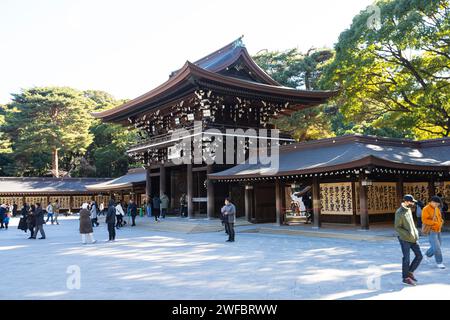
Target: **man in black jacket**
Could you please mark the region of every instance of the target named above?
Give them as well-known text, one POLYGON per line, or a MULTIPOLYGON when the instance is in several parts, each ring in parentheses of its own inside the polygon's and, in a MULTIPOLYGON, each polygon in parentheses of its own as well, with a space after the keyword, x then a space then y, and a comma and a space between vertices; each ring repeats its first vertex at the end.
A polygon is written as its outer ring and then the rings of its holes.
POLYGON ((136 204, 135 204, 133 199, 132 198, 129 202, 129 206, 128 209, 132 218, 132 226, 135 226, 135 219, 137 215, 137 208, 136 204))
POLYGON ((36 203, 36 209, 35 214, 36 224, 34 232, 32 239, 36 239, 36 238, 38 231, 41 233, 41 237, 38 239, 45 239, 46 237, 43 226, 45 224, 44 215, 44 211, 43 211, 40 203, 36 203))
POLYGON ((110 199, 107 212, 106 219, 105 221, 108 227, 109 239, 108 241, 114 241, 115 239, 115 234, 116 236, 115 230, 116 214, 115 203, 113 199, 110 199))

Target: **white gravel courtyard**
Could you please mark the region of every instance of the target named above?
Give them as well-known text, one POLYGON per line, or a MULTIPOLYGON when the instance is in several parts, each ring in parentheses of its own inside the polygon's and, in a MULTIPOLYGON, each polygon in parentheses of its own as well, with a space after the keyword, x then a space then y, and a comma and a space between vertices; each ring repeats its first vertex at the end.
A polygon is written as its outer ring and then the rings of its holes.
MULTIPOLYGON (((17 229, 17 218, 12 223, 9 230, 0 230, 0 262, 2 273, 0 299, 169 299, 385 299, 450 299, 450 269, 439 270, 424 261, 415 274, 421 284, 416 287, 405 287, 401 282, 401 252, 397 240, 372 242, 283 235, 272 235, 248 233, 236 233, 236 243, 225 243, 226 235, 222 232, 188 234, 152 231, 144 226, 131 227, 127 226, 117 232, 116 243, 106 243, 107 233, 105 223, 94 229, 94 235, 98 242, 92 245, 82 245, 78 229, 78 219, 61 219, 61 225, 45 225, 47 240, 28 240, 28 235, 17 229), (67 284, 78 268, 80 272, 79 290, 67 284)), ((450 266, 450 236, 444 235, 444 262, 450 266)), ((422 242, 422 250, 429 248, 425 238, 422 242)))

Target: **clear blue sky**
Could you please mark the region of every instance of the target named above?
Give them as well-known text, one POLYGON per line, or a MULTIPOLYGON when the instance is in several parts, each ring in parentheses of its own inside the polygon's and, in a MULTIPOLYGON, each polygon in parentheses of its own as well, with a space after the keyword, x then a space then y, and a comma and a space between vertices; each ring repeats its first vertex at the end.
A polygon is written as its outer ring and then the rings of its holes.
POLYGON ((258 1, 240 0, 169 0, 161 1, 139 0, 0 0, 0 103, 9 102, 10 93, 32 86, 69 86, 81 89, 95 89, 107 91, 118 98, 133 98, 151 89, 167 79, 170 72, 182 66, 186 60, 195 60, 243 35, 245 44, 252 55, 262 49, 276 50, 297 47, 305 51, 312 46, 316 47, 331 46, 336 42, 340 32, 349 27, 354 16, 373 2, 373 0, 262 0, 258 1))

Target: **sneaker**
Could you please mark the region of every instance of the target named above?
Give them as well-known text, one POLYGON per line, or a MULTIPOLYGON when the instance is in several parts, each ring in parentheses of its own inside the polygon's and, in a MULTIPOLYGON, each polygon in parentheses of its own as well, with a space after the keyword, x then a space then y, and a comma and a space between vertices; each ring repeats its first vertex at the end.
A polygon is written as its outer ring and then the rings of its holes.
POLYGON ((45 237, 41 237, 38 239, 47 239, 45 237))
POLYGON ((416 286, 416 284, 410 277, 406 277, 408 278, 403 279, 403 284, 412 286, 416 286))
POLYGON ((91 243, 94 244, 98 241, 96 240, 95 240, 91 243))
POLYGON ((413 276, 415 275, 411 272, 407 275, 409 275, 409 279, 410 278, 415 282, 417 283, 419 281, 413 276))
POLYGON ((437 268, 441 269, 445 269, 447 267, 442 263, 438 264, 437 263, 437 268))

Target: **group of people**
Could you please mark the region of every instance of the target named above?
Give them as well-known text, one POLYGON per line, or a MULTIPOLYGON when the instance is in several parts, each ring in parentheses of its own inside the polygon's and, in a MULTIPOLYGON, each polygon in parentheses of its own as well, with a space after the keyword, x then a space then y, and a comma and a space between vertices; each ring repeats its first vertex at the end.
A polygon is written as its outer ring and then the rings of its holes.
MULTIPOLYGON (((132 222, 131 226, 136 226, 135 219, 137 215, 137 207, 133 199, 130 200, 128 205, 120 201, 116 203, 114 199, 110 199, 106 213, 105 222, 106 223, 109 237, 107 241, 115 241, 116 233, 116 229, 121 228, 124 224, 125 211, 132 218, 132 222)), ((80 211, 80 232, 83 244, 91 243, 95 243, 96 241, 93 236, 93 229, 95 226, 99 227, 98 217, 102 211, 97 205, 95 201, 93 201, 89 204, 84 202, 80 211)))
POLYGON ((155 222, 158 222, 164 219, 165 219, 166 215, 167 214, 169 209, 170 201, 169 197, 167 196, 165 192, 162 192, 161 196, 155 195, 149 199, 144 203, 144 207, 147 215, 149 217, 154 216, 155 220, 155 222))
MULTIPOLYGON (((18 228, 26 232, 30 231, 30 237, 27 239, 36 239, 39 232, 41 236, 39 239, 45 239, 46 235, 44 230, 43 225, 46 224, 45 217, 45 211, 42 207, 40 203, 29 205, 26 203, 24 203, 20 212, 21 217, 19 223, 18 228)), ((56 212, 56 208, 50 215, 52 223, 54 223, 53 216, 56 212)), ((51 204, 52 203, 48 203, 47 210, 51 204)), ((55 216, 57 223, 57 218, 58 212, 55 216)), ((49 218, 47 215, 47 222, 49 218)))
POLYGON ((434 255, 437 268, 441 269, 445 269, 443 262, 441 233, 444 221, 442 212, 444 208, 442 198, 438 196, 433 196, 427 205, 422 204, 411 195, 404 195, 402 204, 395 213, 395 228, 398 234, 398 238, 401 248, 403 256, 402 261, 402 274, 403 284, 415 286, 418 281, 414 274, 415 270, 419 267, 424 255, 430 260, 434 255), (430 247, 426 252, 422 253, 419 242, 419 235, 428 236, 430 247), (416 213, 418 217, 418 228, 415 224, 412 213, 412 208, 416 208, 416 213), (415 256, 412 262, 410 262, 410 250, 415 256))

